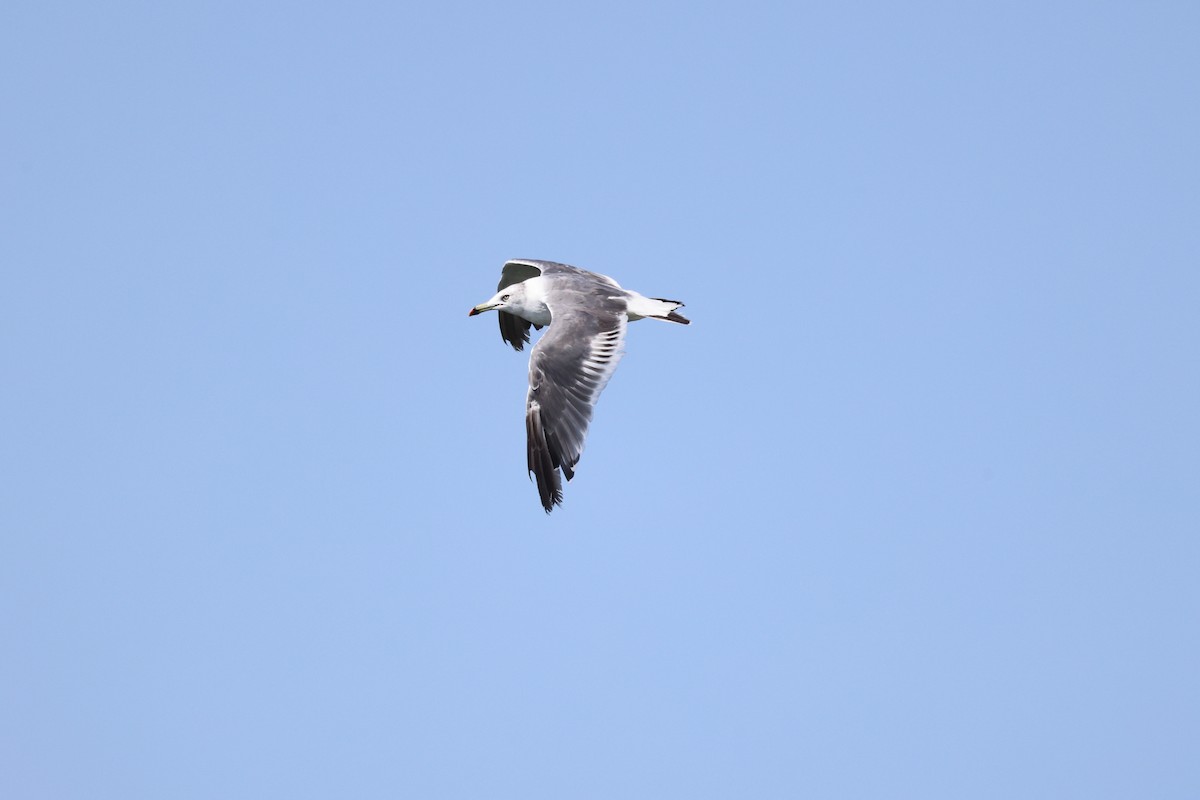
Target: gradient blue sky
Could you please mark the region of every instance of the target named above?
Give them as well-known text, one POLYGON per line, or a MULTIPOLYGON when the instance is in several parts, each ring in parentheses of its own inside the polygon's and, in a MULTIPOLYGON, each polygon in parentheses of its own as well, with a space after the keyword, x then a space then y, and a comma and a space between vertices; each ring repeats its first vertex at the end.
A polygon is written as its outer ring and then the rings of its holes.
POLYGON ((0 8, 0 419, 0 795, 10 798, 1194 798, 1200 795, 1200 321, 1200 7, 1194 3, 636 4, 9 3, 0 8), (692 326, 637 324, 563 507, 547 518, 524 471, 525 357, 502 347, 493 318, 467 319, 511 256, 561 260, 605 273, 646 294, 684 299, 692 326))

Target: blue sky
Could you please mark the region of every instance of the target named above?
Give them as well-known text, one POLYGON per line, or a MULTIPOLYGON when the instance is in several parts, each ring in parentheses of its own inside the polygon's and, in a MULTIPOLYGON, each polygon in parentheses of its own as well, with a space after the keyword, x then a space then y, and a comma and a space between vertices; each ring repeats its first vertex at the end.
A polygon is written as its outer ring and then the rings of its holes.
POLYGON ((1200 789, 1195 743, 1200 735, 1200 422, 1200 187, 1197 7, 1190 3, 822 4, 89 4, 8 2, 0 12, 0 368, 4 377, 0 463, 0 795, 25 798, 512 797, 1195 798, 1200 789), (547 518, 524 471, 525 357, 503 347, 493 318, 467 319, 513 256, 564 261, 608 274, 644 294, 684 299, 692 326, 634 325, 563 507, 547 518))

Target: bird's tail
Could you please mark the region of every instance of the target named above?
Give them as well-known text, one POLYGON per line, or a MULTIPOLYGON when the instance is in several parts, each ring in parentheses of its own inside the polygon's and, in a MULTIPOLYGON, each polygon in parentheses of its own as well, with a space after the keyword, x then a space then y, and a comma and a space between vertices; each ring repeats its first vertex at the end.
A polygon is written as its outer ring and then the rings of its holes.
POLYGON ((630 299, 629 308, 631 319, 648 317, 683 324, 690 324, 690 320, 677 313, 676 309, 683 307, 683 303, 679 301, 656 298, 649 298, 638 295, 630 299))

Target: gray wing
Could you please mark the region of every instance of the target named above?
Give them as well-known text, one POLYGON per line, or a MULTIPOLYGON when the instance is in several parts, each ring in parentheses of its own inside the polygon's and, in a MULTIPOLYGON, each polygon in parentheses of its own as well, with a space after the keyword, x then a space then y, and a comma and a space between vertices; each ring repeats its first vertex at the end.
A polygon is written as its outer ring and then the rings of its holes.
POLYGON ((559 468, 569 481, 581 455, 594 407, 622 356, 627 320, 624 297, 591 297, 587 306, 550 308, 555 321, 531 353, 529 373, 530 386, 527 398, 527 441, 528 469, 535 477, 542 504, 547 513, 563 499, 559 468))

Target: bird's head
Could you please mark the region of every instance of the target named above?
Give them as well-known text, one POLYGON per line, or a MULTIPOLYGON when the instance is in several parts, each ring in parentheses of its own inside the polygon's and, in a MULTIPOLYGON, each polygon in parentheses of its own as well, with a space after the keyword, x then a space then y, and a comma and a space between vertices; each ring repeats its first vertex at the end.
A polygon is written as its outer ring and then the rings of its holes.
POLYGON ((469 317, 491 310, 504 310, 519 307, 523 294, 523 290, 519 284, 503 288, 489 300, 473 307, 469 312, 469 317))

